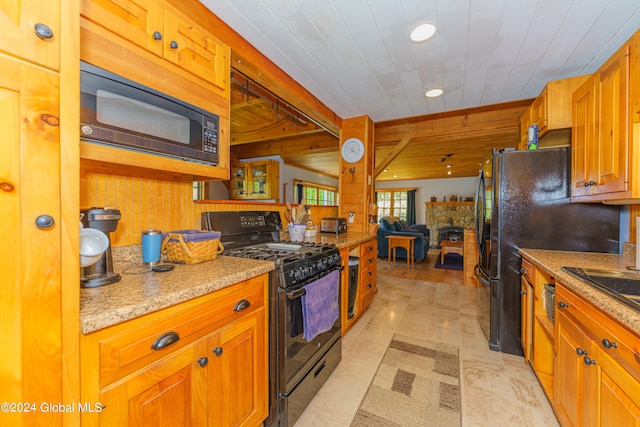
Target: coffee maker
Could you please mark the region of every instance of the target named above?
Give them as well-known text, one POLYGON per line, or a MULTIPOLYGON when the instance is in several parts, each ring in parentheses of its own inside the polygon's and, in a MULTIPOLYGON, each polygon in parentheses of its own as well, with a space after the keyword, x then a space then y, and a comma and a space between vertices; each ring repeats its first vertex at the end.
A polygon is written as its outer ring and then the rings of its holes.
POLYGON ((121 218, 120 211, 112 207, 92 207, 91 209, 81 209, 81 221, 84 227, 97 229, 105 233, 109 240, 109 245, 101 258, 94 264, 87 267, 81 267, 81 277, 80 282, 82 288, 90 288, 102 286, 118 282, 121 278, 120 274, 114 273, 113 268, 112 255, 110 239, 110 233, 117 229, 118 222, 121 218))

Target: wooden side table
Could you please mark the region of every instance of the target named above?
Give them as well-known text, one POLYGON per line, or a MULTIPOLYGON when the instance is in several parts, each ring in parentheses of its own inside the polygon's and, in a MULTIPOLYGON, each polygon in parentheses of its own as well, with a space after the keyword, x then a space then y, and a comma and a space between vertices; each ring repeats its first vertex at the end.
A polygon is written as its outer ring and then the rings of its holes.
POLYGON ((407 253, 407 264, 410 265, 414 263, 414 241, 418 238, 415 236, 389 235, 385 236, 388 240, 388 263, 392 262, 391 261, 391 254, 393 250, 393 263, 396 259, 396 248, 404 248, 407 253))
POLYGON ((449 253, 455 253, 463 256, 464 248, 464 241, 458 241, 455 243, 453 243, 449 240, 444 240, 440 243, 441 251, 441 263, 444 264, 444 256, 449 253))

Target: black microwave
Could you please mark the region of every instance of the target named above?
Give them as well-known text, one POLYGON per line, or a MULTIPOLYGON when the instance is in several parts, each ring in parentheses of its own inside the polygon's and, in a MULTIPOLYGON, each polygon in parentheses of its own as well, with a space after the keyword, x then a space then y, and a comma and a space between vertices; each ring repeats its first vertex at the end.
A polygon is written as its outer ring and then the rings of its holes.
POLYGON ((217 166, 219 158, 218 147, 219 125, 219 117, 211 113, 123 77, 81 61, 80 68, 80 135, 83 140, 115 146, 217 166))

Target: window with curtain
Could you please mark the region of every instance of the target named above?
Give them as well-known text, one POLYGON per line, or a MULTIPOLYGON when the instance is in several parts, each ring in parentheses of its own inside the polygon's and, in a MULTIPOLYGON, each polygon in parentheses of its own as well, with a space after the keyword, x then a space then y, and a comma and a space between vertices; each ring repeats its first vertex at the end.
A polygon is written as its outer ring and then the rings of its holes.
POLYGON ((397 217, 406 221, 408 212, 408 203, 407 190, 380 190, 376 191, 376 203, 378 207, 378 219, 387 216, 397 217))
POLYGON ((338 189, 335 187, 325 186, 318 184, 294 180, 294 200, 297 201, 304 199, 306 204, 309 205, 335 206, 337 203, 337 199, 338 189))

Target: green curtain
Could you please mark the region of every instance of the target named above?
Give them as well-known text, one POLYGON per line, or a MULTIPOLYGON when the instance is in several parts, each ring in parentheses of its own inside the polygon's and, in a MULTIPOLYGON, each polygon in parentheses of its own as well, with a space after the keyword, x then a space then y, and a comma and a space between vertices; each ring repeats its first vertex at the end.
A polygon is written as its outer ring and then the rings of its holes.
POLYGON ((416 200, 416 190, 408 190, 407 193, 407 223, 410 225, 416 224, 416 212, 415 208, 416 200))

